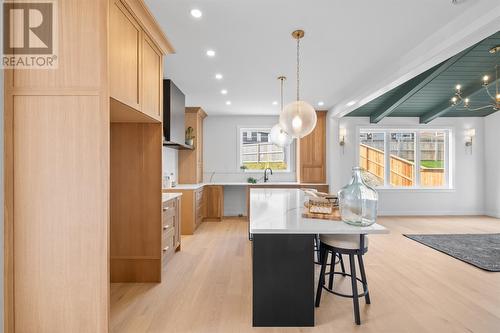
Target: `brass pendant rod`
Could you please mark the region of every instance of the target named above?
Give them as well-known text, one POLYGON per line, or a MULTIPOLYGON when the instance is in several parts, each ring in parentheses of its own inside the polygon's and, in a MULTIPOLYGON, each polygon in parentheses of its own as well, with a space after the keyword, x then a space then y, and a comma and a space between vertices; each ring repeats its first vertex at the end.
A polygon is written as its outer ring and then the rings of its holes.
POLYGON ((300 99, 300 87, 299 89, 300 83, 300 38, 297 38, 297 59, 296 78, 296 97, 297 103, 300 99))

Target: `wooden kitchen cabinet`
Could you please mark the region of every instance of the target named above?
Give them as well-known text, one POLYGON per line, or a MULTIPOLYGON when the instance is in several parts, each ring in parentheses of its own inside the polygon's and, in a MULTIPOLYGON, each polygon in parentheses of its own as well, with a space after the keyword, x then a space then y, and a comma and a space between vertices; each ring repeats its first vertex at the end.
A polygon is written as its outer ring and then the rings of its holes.
POLYGON ((312 133, 297 141, 297 147, 298 151, 297 156, 299 156, 298 163, 298 170, 300 183, 312 183, 321 184, 326 183, 326 116, 327 112, 321 111, 317 111, 317 123, 315 128, 312 133))
POLYGON ((204 220, 207 221, 221 221, 223 217, 224 203, 224 195, 223 186, 217 185, 209 185, 204 187, 205 200, 206 212, 204 220))
POLYGON ((109 27, 110 59, 109 63, 110 79, 110 95, 117 103, 113 105, 120 105, 125 109, 129 107, 155 120, 161 121, 162 115, 162 95, 163 63, 163 52, 146 29, 152 23, 141 20, 141 9, 140 2, 129 0, 110 0, 110 16, 109 27))
POLYGON ((5 160, 4 181, 5 185, 3 331, 8 332, 107 332, 109 328, 109 296, 110 278, 134 281, 160 281, 161 257, 161 164, 162 134, 161 117, 145 116, 141 110, 141 80, 149 80, 149 74, 140 74, 146 52, 142 39, 147 36, 161 54, 174 53, 172 47, 143 0, 66 0, 58 1, 57 20, 59 27, 54 33, 59 44, 56 68, 45 70, 4 69, 4 123, 5 160), (125 112, 114 105, 126 105, 130 112, 125 112))
POLYGON ((181 246, 180 230, 181 216, 181 211, 180 207, 181 205, 180 196, 163 202, 162 215, 162 264, 163 268, 175 252, 179 251, 181 246))
POLYGON ((142 111, 155 119, 161 119, 162 115, 162 84, 163 80, 162 65, 162 54, 151 39, 145 34, 142 43, 142 83, 142 111))
POLYGON ((179 184, 196 184, 204 182, 203 181, 203 124, 206 114, 202 108, 198 107, 187 107, 185 115, 185 128, 192 127, 194 131, 194 148, 191 150, 180 150, 178 158, 178 180, 179 184))
POLYGON ((110 45, 109 49, 110 83, 110 95, 117 100, 135 109, 140 110, 140 86, 139 82, 141 45, 142 32, 140 26, 121 1, 113 1, 110 5, 109 40, 110 45))
POLYGON ((182 189, 172 188, 163 190, 164 193, 182 193, 180 201, 180 214, 182 217, 180 223, 180 235, 192 235, 203 221, 206 213, 205 194, 204 187, 200 186, 199 188, 193 189, 182 189))

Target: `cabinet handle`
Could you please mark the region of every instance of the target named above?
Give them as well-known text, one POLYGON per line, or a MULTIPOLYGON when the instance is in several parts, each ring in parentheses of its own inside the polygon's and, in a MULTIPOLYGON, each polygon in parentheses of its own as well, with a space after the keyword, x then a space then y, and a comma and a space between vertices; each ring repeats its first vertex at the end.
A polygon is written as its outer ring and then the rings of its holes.
POLYGON ((164 207, 163 210, 163 212, 165 212, 171 208, 169 207, 164 207))
POLYGON ((163 230, 165 230, 169 228, 171 226, 167 225, 163 227, 163 230))
POLYGON ((169 248, 169 246, 168 246, 164 248, 163 251, 164 252, 166 252, 169 248))

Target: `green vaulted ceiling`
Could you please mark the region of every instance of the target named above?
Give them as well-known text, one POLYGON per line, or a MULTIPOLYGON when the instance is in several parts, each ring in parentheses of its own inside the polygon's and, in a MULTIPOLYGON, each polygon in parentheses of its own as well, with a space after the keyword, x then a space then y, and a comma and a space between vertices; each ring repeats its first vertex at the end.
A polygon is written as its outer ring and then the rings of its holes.
POLYGON ((463 97, 469 97, 471 108, 479 107, 490 103, 491 99, 482 86, 482 79, 483 75, 489 75, 491 84, 490 91, 494 94, 495 70, 495 64, 500 62, 500 54, 492 54, 488 51, 493 47, 500 45, 500 31, 493 35, 408 81, 351 112, 346 116, 371 117, 371 122, 375 123, 388 116, 393 117, 420 117, 420 123, 427 123, 438 117, 483 117, 495 112, 493 108, 488 108, 476 111, 467 110, 462 107, 451 107, 450 100, 454 93, 455 86, 459 83, 462 87, 463 97))

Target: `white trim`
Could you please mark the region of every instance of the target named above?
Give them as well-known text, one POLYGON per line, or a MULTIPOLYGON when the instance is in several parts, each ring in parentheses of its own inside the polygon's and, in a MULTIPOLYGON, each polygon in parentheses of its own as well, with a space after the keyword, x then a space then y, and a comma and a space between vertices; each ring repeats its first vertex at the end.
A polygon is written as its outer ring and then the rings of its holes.
POLYGON ((500 211, 486 211, 485 214, 486 215, 490 217, 496 218, 500 219, 500 211))

